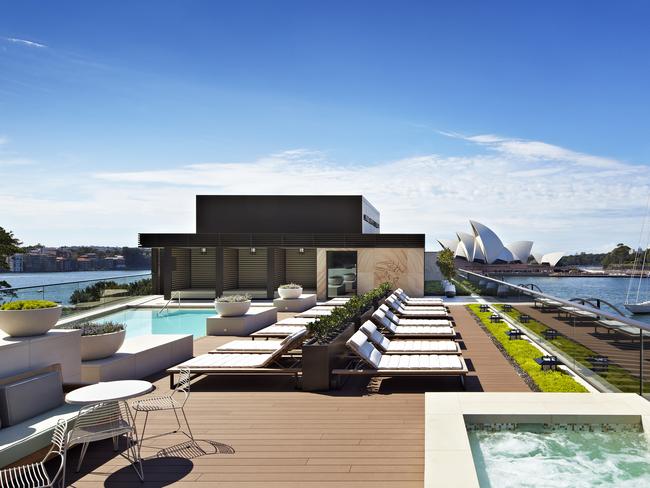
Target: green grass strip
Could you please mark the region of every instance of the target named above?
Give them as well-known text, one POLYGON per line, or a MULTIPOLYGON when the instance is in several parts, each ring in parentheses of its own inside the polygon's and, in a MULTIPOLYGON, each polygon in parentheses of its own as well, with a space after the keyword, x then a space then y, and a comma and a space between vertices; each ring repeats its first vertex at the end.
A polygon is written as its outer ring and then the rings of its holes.
POLYGON ((541 366, 534 361, 543 355, 540 351, 526 340, 510 340, 506 332, 511 329, 503 322, 499 323, 490 323, 489 318, 493 312, 480 312, 480 304, 471 304, 467 306, 473 314, 478 317, 481 322, 503 347, 511 357, 531 378, 542 392, 587 392, 586 388, 574 380, 571 376, 560 370, 552 370, 542 371, 541 366))
MULTIPOLYGON (((602 378, 609 383, 624 392, 638 393, 639 389, 639 379, 623 368, 615 364, 610 362, 608 371, 596 373, 602 378)), ((563 335, 559 335, 556 339, 549 341, 555 348, 562 351, 588 369, 593 365, 585 358, 592 356, 598 356, 599 354, 576 341, 563 335)), ((549 327, 531 317, 529 323, 522 325, 541 338, 544 338, 544 333, 549 327)), ((516 321, 520 322, 520 316, 522 312, 514 308, 508 312, 500 311, 500 313, 506 314, 516 321)), ((650 390, 650 382, 644 382, 644 391, 650 390)))

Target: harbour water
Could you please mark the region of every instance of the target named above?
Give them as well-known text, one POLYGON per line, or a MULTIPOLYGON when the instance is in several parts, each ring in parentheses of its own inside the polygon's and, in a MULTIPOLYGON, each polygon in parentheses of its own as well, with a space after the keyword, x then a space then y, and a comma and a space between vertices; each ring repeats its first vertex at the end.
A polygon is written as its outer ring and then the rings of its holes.
POLYGON ((114 270, 110 271, 67 272, 45 273, 0 273, 0 279, 9 283, 12 288, 22 288, 15 291, 15 295, 11 298, 7 294, 0 296, 0 303, 3 298, 24 299, 42 299, 49 300, 64 304, 69 304, 71 295, 74 291, 83 289, 100 281, 107 280, 113 281, 119 284, 125 284, 151 277, 150 271, 142 270, 114 270))
MULTIPOLYGON (((607 301, 629 316, 631 315, 624 306, 630 280, 626 278, 596 277, 536 277, 514 276, 504 276, 503 280, 515 284, 535 284, 545 293, 565 299, 580 298, 597 298, 607 301)), ((642 279, 638 297, 641 301, 650 300, 650 279, 642 279)), ((633 279, 630 299, 635 300, 637 295, 638 279, 633 279)), ((633 315, 636 320, 650 323, 650 315, 633 315)))

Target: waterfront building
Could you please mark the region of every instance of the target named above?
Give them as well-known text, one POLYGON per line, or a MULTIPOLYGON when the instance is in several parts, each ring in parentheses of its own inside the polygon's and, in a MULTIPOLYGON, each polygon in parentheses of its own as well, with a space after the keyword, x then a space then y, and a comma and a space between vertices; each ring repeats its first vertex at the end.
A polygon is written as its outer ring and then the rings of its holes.
POLYGON ((412 296, 422 296, 424 291, 424 252, 425 236, 421 234, 380 234, 380 212, 362 196, 233 196, 197 195, 196 200, 196 234, 139 234, 139 246, 152 248, 152 274, 154 293, 160 293, 169 299, 175 291, 188 297, 212 298, 227 293, 248 293, 258 298, 273 298, 275 290, 282 283, 295 282, 316 293, 319 299, 363 293, 383 282, 388 281, 404 289, 412 296))

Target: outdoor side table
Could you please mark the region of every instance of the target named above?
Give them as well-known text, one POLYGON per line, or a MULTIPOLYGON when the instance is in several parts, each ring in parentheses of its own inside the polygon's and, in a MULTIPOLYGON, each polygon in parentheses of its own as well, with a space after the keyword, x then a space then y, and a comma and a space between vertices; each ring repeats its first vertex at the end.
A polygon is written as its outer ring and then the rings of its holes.
POLYGON ((507 336, 508 334, 510 340, 517 340, 522 338, 523 332, 519 329, 513 329, 508 331, 507 332, 507 336))
POLYGON ((510 304, 503 304, 502 309, 503 311, 508 312, 512 310, 512 305, 510 304))
POLYGON ((552 340, 557 339, 558 335, 558 334, 557 330, 548 328, 550 329, 546 329, 543 333, 544 337, 548 340, 552 340))
POLYGON ((520 314, 519 321, 522 323, 529 323, 531 318, 530 317, 530 316, 526 314, 522 314, 521 316, 520 314))
POLYGON ((487 312, 489 310, 489 306, 485 304, 480 304, 479 307, 479 311, 482 312, 487 312))
POLYGON ((500 323, 502 319, 501 320, 501 316, 497 314, 494 314, 490 316, 490 322, 493 323, 500 323))
POLYGON ((118 381, 103 382, 79 388, 68 393, 65 397, 66 403, 73 404, 89 404, 124 400, 140 396, 153 391, 154 387, 152 383, 142 380, 122 380, 118 381))

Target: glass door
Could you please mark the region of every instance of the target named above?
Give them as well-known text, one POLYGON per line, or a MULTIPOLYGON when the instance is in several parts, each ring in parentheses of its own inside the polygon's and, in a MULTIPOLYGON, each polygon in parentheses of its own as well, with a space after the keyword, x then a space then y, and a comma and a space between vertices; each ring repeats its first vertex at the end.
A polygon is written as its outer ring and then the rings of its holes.
POLYGON ((327 297, 332 298, 344 296, 352 296, 357 294, 357 251, 327 251, 327 297))

